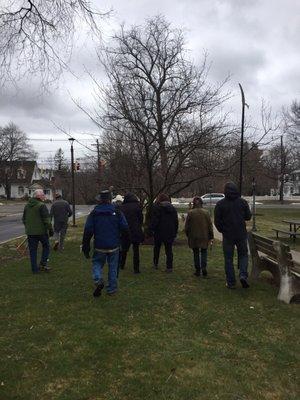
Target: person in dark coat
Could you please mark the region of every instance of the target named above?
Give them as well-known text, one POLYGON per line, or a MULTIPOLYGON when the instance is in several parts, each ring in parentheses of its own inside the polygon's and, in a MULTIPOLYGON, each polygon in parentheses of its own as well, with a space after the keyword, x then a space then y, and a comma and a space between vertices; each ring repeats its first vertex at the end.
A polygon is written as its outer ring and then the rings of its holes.
POLYGON ((54 219, 54 238, 55 242, 53 248, 55 250, 63 250, 64 241, 66 234, 68 226, 68 220, 72 215, 72 211, 70 205, 67 201, 63 199, 60 193, 56 193, 54 202, 51 207, 50 214, 51 220, 54 219))
POLYGON ((190 210, 188 212, 185 224, 185 232, 187 236, 188 242, 189 247, 193 250, 194 258, 195 275, 199 277, 202 270, 202 276, 207 276, 207 251, 209 244, 212 244, 214 236, 213 231, 213 227, 211 219, 209 213, 202 208, 203 203, 201 197, 196 196, 193 200, 193 208, 190 210))
POLYGON ((153 265, 156 270, 158 267, 159 257, 161 245, 164 244, 166 256, 166 272, 172 272, 173 268, 173 255, 172 246, 175 239, 177 235, 178 229, 178 215, 175 207, 171 204, 171 200, 169 196, 165 194, 161 193, 158 197, 152 211, 152 216, 150 226, 150 231, 152 231, 154 238, 154 244, 153 265))
POLYGON ((143 217, 142 208, 137 197, 132 193, 128 192, 124 197, 123 203, 120 207, 120 211, 124 214, 126 219, 129 226, 130 236, 130 242, 127 244, 122 242, 122 248, 120 256, 120 268, 124 269, 126 262, 127 255, 130 245, 132 245, 133 253, 133 263, 134 273, 140 273, 140 267, 139 246, 144 240, 144 236, 142 227, 143 221, 143 217))
POLYGON ((231 182, 225 184, 224 190, 225 198, 218 202, 215 208, 214 215, 214 222, 217 229, 223 236, 223 249, 225 264, 225 269, 227 284, 227 288, 234 288, 236 283, 235 273, 233 265, 234 249, 236 245, 238 256, 239 277, 243 288, 248 288, 248 255, 246 221, 250 220, 252 215, 247 201, 241 198, 236 185, 231 182))

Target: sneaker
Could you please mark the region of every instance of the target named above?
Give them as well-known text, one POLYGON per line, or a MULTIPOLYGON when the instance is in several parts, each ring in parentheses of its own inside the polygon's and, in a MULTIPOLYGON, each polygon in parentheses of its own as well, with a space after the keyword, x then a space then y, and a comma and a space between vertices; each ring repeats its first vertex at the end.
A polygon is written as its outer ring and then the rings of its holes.
POLYGON ((226 287, 229 289, 235 289, 236 287, 236 285, 234 284, 230 284, 226 283, 226 287))
POLYGON ((115 291, 109 291, 108 290, 107 295, 112 296, 116 294, 117 292, 117 290, 113 290, 115 291))
POLYGON ((54 251, 57 251, 59 246, 59 242, 57 241, 55 241, 53 248, 54 251))
POLYGON ((100 280, 97 284, 97 285, 93 293, 94 298, 95 297, 97 297, 101 296, 101 292, 104 287, 104 283, 103 280, 100 280))
POLYGON ((202 274, 205 278, 207 275, 207 270, 208 269, 204 268, 202 270, 202 274))
POLYGON ((39 270, 41 271, 50 272, 51 268, 50 266, 46 265, 44 265, 40 264, 39 266, 39 270))
POLYGON ((249 288, 249 285, 246 278, 242 278, 241 277, 240 282, 243 288, 249 288))

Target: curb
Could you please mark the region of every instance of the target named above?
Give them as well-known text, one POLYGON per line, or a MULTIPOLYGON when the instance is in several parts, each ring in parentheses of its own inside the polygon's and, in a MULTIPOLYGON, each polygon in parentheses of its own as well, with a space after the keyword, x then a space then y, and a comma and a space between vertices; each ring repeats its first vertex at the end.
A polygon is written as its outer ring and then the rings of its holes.
POLYGON ((5 241, 1 242, 0 241, 0 245, 8 243, 14 240, 16 240, 26 236, 25 234, 23 235, 9 239, 5 241))

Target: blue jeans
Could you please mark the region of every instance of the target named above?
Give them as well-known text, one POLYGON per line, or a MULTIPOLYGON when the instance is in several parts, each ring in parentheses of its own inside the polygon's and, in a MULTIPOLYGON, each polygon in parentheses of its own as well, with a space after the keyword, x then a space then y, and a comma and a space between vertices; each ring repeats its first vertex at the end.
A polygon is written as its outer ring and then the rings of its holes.
POLYGON ((36 273, 39 269, 37 263, 37 253, 39 241, 42 245, 42 252, 40 264, 45 267, 47 264, 48 259, 50 251, 49 238, 47 234, 43 234, 45 235, 28 235, 27 240, 28 238, 28 245, 30 256, 32 272, 36 273))
POLYGON ((234 268, 233 264, 234 250, 235 245, 237 247, 238 259, 239 277, 244 279, 248 279, 248 271, 247 273, 248 265, 248 254, 247 239, 239 241, 231 241, 227 239, 223 236, 223 249, 225 264, 225 269, 227 284, 231 286, 231 285, 235 285, 236 281, 234 268))
POLYGON ((119 257, 119 250, 109 253, 94 251, 92 262, 92 269, 93 279, 96 284, 102 277, 102 270, 107 260, 108 266, 108 280, 107 293, 114 293, 117 289, 117 277, 119 257))

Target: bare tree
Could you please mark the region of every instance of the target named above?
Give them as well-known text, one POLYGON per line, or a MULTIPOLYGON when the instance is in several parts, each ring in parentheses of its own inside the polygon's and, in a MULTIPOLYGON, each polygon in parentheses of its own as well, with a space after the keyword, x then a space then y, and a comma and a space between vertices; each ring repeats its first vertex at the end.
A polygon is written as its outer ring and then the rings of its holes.
POLYGON ((66 68, 72 52, 73 36, 77 25, 87 24, 95 33, 99 34, 98 21, 107 14, 100 13, 91 7, 89 0, 58 0, 54 1, 44 0, 5 0, 1 2, 0 17, 0 84, 5 84, 9 79, 15 82, 16 78, 29 74, 39 73, 45 84, 57 79, 61 73, 66 68))
POLYGON ((20 130, 20 128, 12 122, 1 128, 0 126, 0 162, 11 162, 19 160, 33 160, 37 158, 37 154, 29 143, 26 133, 20 130))
POLYGON ((283 118, 284 124, 283 129, 286 135, 286 140, 289 152, 289 155, 292 161, 295 170, 300 168, 300 102, 296 100, 292 102, 291 107, 283 109, 283 118))
POLYGON ((163 17, 159 16, 147 20, 144 26, 134 27, 128 30, 122 29, 114 38, 114 44, 106 49, 106 53, 101 55, 110 84, 103 88, 99 86, 99 110, 93 120, 104 130, 107 140, 116 147, 121 143, 121 147, 130 149, 132 160, 140 166, 139 175, 145 177, 143 184, 150 206, 158 193, 164 190, 174 195, 194 181, 207 174, 207 170, 198 169, 199 175, 191 177, 189 173, 195 166, 193 155, 198 151, 218 149, 221 141, 230 131, 226 125, 226 118, 220 114, 220 105, 229 96, 220 92, 224 84, 214 87, 207 82, 208 69, 205 56, 201 66, 196 66, 188 59, 184 44, 184 37, 180 30, 172 29, 163 17))
POLYGON ((35 160, 37 157, 37 153, 33 150, 32 146, 28 143, 28 139, 25 133, 18 128, 15 124, 11 122, 6 126, 2 128, 0 126, 0 168, 5 180, 5 189, 7 198, 10 199, 11 187, 10 179, 13 167, 13 162, 23 160, 35 160))

